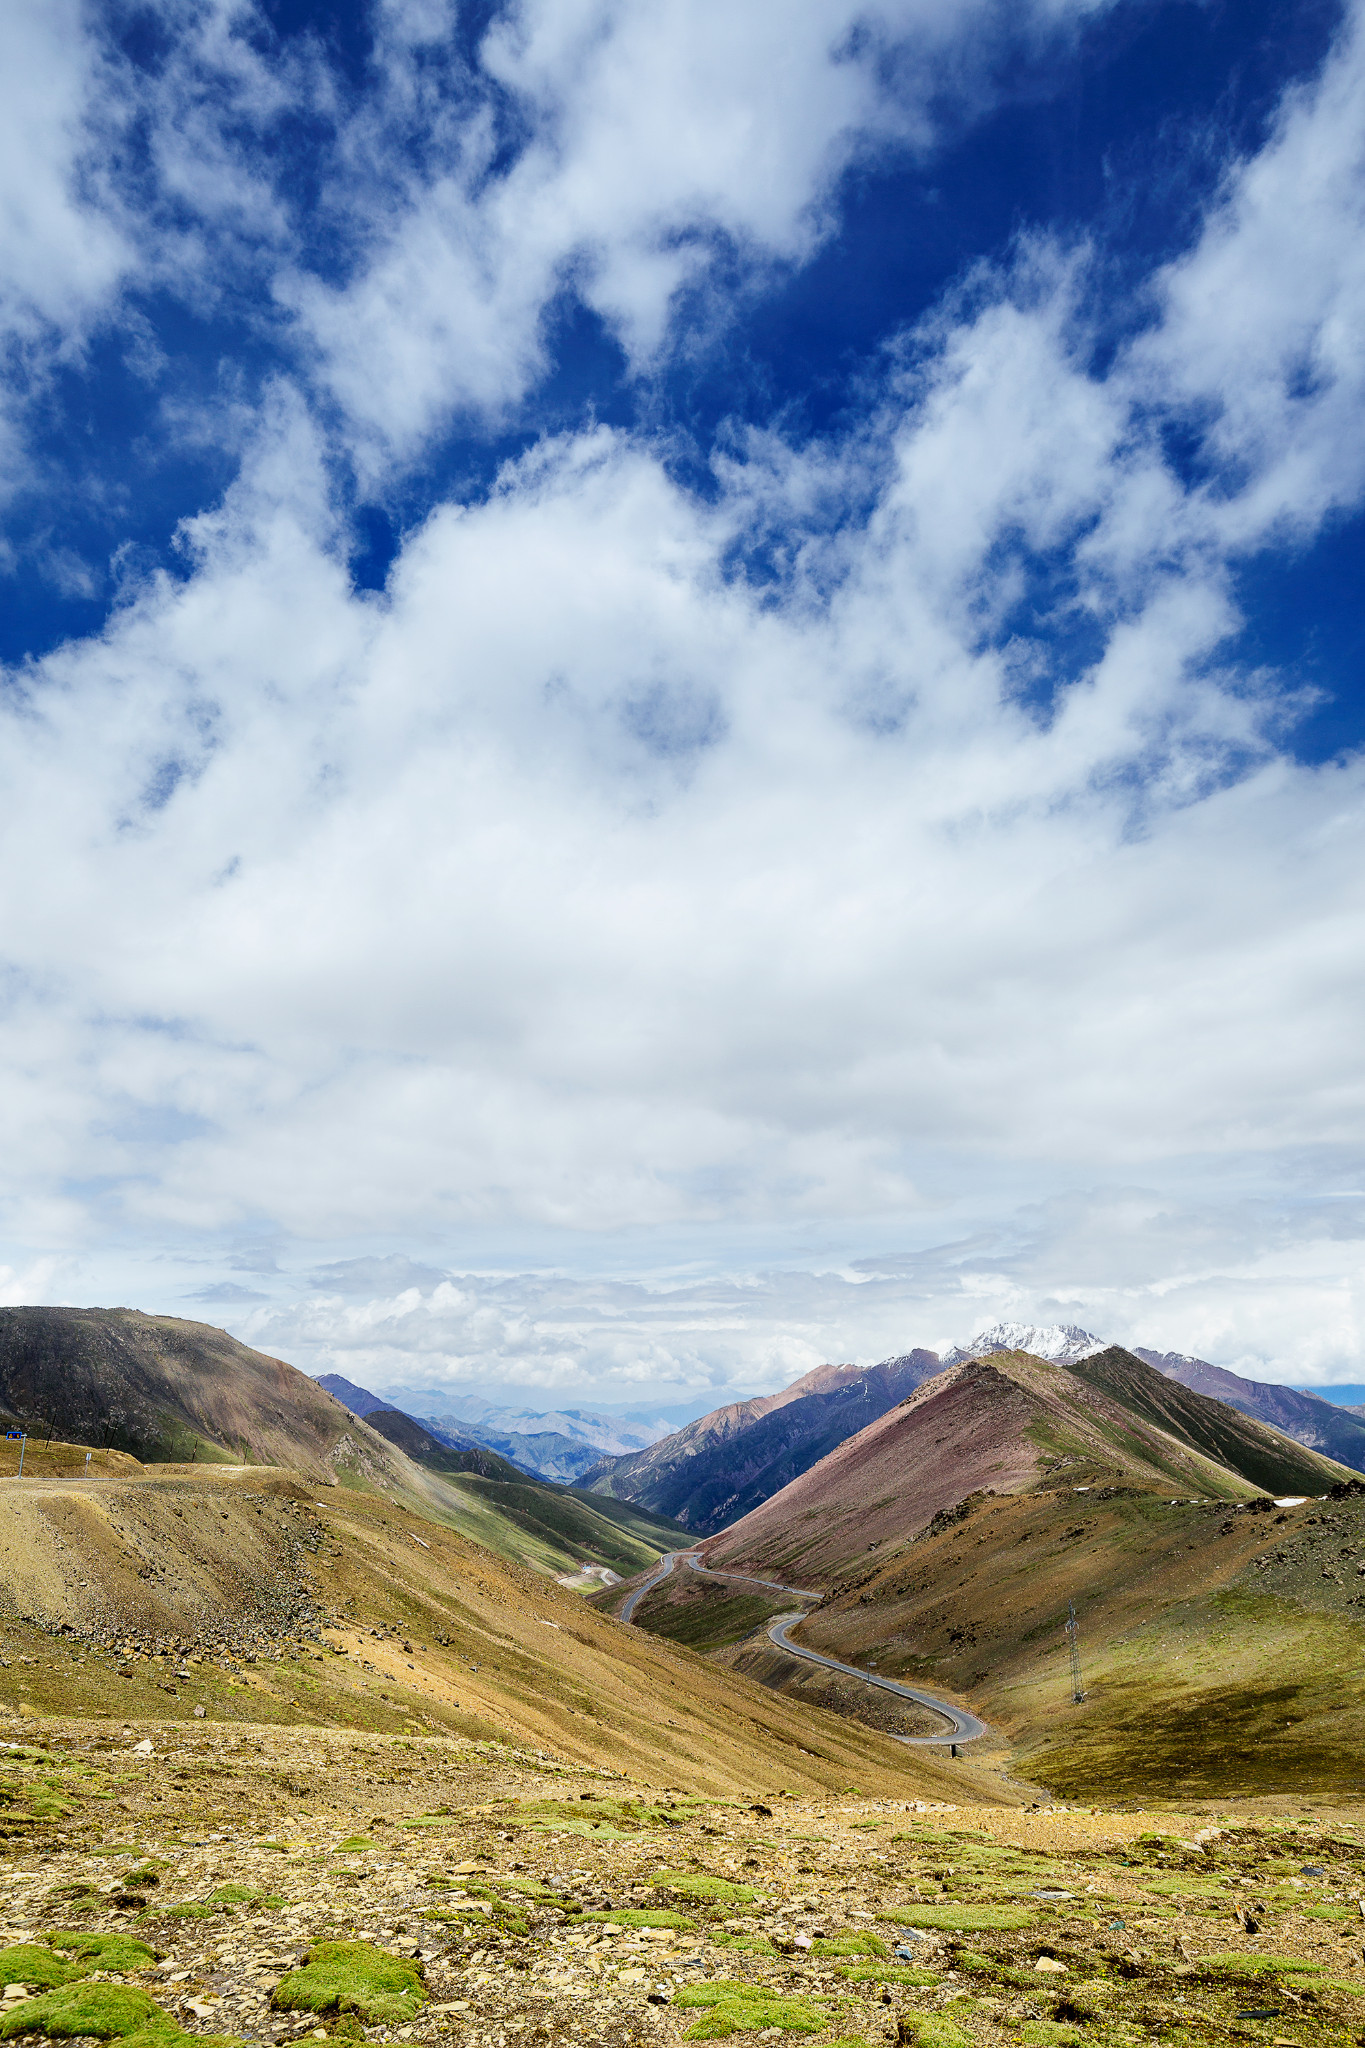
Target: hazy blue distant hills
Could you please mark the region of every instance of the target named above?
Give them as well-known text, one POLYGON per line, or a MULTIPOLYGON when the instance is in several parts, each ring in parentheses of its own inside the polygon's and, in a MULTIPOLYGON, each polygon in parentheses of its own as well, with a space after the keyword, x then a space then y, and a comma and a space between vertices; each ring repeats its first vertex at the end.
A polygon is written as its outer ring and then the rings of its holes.
POLYGON ((638 1453, 603 1461, 586 1475, 584 1485, 668 1516, 699 1533, 711 1534, 749 1512, 903 1399, 940 1367, 936 1353, 920 1350, 874 1366, 830 1365, 820 1367, 777 1394, 725 1405, 638 1453))

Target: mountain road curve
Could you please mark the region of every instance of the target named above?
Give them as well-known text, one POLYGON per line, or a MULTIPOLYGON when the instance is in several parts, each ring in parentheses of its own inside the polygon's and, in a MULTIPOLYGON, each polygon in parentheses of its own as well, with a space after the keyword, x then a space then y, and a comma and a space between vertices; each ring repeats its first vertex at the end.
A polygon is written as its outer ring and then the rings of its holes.
POLYGON ((955 1745, 976 1740, 987 1732, 985 1724, 967 1709, 955 1706, 926 1692, 860 1669, 792 1642, 786 1632, 796 1622, 806 1618, 803 1612, 778 1617, 768 1628, 769 1639, 778 1647, 798 1657, 915 1703, 944 1717, 950 1724, 945 1734, 916 1737, 894 1735, 891 1739, 914 1746, 947 1743, 955 1745))
MULTIPOLYGON (((786 1631, 805 1617, 805 1610, 778 1616, 767 1630, 773 1645, 798 1658, 842 1674, 912 1702, 942 1716, 950 1725, 942 1735, 914 1737, 896 1735, 891 1738, 907 1745, 959 1744, 977 1740, 988 1732, 984 1723, 967 1709, 955 1706, 929 1693, 850 1665, 791 1641, 786 1631)), ((692 1551, 668 1552, 652 1575, 630 1594, 618 1618, 631 1625, 640 1598, 665 1580, 683 1559, 700 1576, 756 1586, 812 1601, 822 1599, 821 1594, 738 1573, 713 1571, 692 1551)))

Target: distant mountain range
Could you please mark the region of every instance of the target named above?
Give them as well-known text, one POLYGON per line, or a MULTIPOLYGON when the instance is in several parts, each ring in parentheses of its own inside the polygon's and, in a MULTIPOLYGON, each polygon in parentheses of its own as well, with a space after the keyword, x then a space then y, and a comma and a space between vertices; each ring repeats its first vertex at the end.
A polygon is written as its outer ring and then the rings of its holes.
MULTIPOLYGON (((1111 1349, 1103 1338, 1076 1326, 998 1323, 941 1355, 921 1348, 865 1369, 851 1365, 823 1365, 774 1395, 728 1404, 636 1452, 602 1460, 584 1472, 582 1485, 668 1516, 704 1536, 727 1527, 814 1467, 849 1438, 914 1394, 927 1380, 974 1359, 1016 1352, 1070 1367, 1111 1349)), ((1196 1394, 1210 1398, 1353 1470, 1365 1471, 1365 1415, 1293 1389, 1255 1382, 1182 1354, 1136 1350, 1127 1354, 1196 1394)))
POLYGON ((647 1428, 614 1415, 598 1415, 589 1409, 554 1409, 543 1414, 530 1409, 500 1409, 474 1395, 455 1399, 429 1386, 410 1386, 382 1398, 336 1372, 320 1372, 316 1382, 344 1402, 353 1415, 373 1416, 380 1408, 411 1417, 441 1443, 457 1451, 479 1444, 537 1479, 549 1479, 562 1487, 574 1487, 603 1457, 641 1450, 668 1431, 664 1422, 647 1428))
POLYGON ((640 1450, 668 1432, 664 1421, 646 1425, 580 1409, 545 1412, 500 1408, 476 1396, 455 1398, 432 1388, 400 1388, 383 1398, 336 1374, 318 1375, 318 1384, 332 1392, 356 1414, 366 1418, 381 1408, 408 1415, 451 1448, 479 1444, 493 1451, 523 1471, 559 1484, 575 1485, 607 1455, 616 1456, 640 1450))

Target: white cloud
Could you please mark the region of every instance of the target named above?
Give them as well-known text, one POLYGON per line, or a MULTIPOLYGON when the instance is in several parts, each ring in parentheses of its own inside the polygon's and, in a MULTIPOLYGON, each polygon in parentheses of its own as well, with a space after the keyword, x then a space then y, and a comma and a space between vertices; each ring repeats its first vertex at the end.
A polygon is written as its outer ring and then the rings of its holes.
MULTIPOLYGON (((148 581, 97 638, 36 663, 0 707, 0 876, 6 1001, 0 1031, 0 1202, 25 1257, 72 1261, 91 1240, 180 1248, 176 1282, 224 1235, 264 1231, 322 1261, 370 1241, 454 1270, 462 1237, 568 1244, 666 1236, 674 1252, 777 1277, 706 1282, 662 1302, 620 1282, 454 1280, 283 1302, 281 1281, 238 1328, 352 1373, 515 1375, 554 1392, 769 1385, 826 1358, 964 1338, 994 1315, 1073 1320, 1138 1341, 1335 1373, 1356 1341, 1358 1232, 1292 1216, 1307 1165, 1348 1174, 1365 1138, 1358 1046, 1364 766, 1299 767, 1276 751, 1281 697, 1223 668, 1237 551, 1319 518, 1353 486, 1334 410, 1350 400, 1359 175, 1343 114, 1359 59, 1349 39, 1254 162, 1232 174, 1201 244, 1161 281, 1158 325, 1096 370, 1083 314, 1088 252, 1036 245, 975 278, 905 345, 873 420, 818 456, 766 435, 720 470, 714 503, 688 496, 645 436, 601 429, 545 442, 508 468, 484 504, 441 506, 406 543, 383 598, 351 591, 326 429, 286 377, 271 387, 239 482, 183 534, 186 576, 148 581), (774 1245, 826 1234, 934 1246, 888 1277, 823 1279, 716 1249, 726 1231, 774 1245), (1184 482, 1165 459, 1153 411, 1217 395, 1218 489, 1184 482), (1259 311, 1255 266, 1315 188, 1313 288, 1259 311), (1026 625, 1031 595, 1089 626, 1097 652, 1078 678, 1056 674, 1050 630, 1026 625), (752 589, 726 565, 762 529, 786 548, 782 583, 752 589), (1330 366, 1307 397, 1283 365, 1331 344, 1330 366), (1219 355, 1217 292, 1239 313, 1219 355)), ((540 112, 533 145, 493 182, 479 108, 452 123, 450 165, 377 224, 374 259, 347 291, 306 305, 344 403, 390 443, 419 434, 457 389, 494 406, 534 372, 537 323, 558 264, 584 250, 583 289, 646 356, 698 246, 669 239, 699 223, 779 259, 809 248, 835 167, 887 122, 868 64, 835 56, 828 14, 782 17, 782 123, 752 120, 776 31, 733 22, 703 46, 681 12, 585 5, 525 14, 494 52, 509 90, 540 112)), ((388 10, 389 89, 425 122, 418 48, 441 17, 409 5, 388 10)), ((241 103, 267 121, 284 87, 235 51, 229 15, 206 13, 197 62, 241 63, 241 103)), ((194 127, 160 129, 165 179, 196 208, 194 127)), ((227 164, 213 232, 232 237, 253 203, 227 164)), ((942 40, 942 14, 884 16, 887 34, 942 40)), ((287 252, 288 226, 267 209, 260 239, 287 252)), ((256 1286, 197 1269, 200 1288, 256 1286)))
POLYGON ((382 134, 386 115, 409 135, 414 113, 405 53, 389 61, 393 103, 362 116, 333 199, 351 209, 358 260, 355 275, 339 286, 284 272, 277 287, 317 347, 319 374, 345 408, 370 465, 404 459, 456 410, 501 412, 544 370, 542 319, 557 294, 568 286, 607 323, 637 370, 657 360, 681 292, 705 286, 719 245, 734 254, 746 290, 775 265, 803 262, 834 225, 837 180, 849 164, 880 149, 929 147, 950 105, 956 118, 988 99, 991 61, 1099 12, 1103 0, 1058 0, 1004 17, 992 1, 882 0, 877 6, 790 4, 778 11, 698 8, 681 0, 524 0, 497 18, 480 51, 482 69, 456 119, 450 98, 429 110, 428 175, 394 179, 382 134), (483 86, 490 78, 506 97, 525 146, 503 170, 483 86))

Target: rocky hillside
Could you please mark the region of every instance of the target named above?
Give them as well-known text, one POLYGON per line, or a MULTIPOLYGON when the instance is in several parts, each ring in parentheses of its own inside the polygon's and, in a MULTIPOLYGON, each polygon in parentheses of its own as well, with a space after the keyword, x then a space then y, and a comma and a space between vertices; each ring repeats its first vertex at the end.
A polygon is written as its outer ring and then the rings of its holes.
POLYGON ((604 1462, 584 1477, 586 1487, 652 1508, 697 1533, 711 1533, 738 1519, 809 1469, 939 1370, 937 1354, 921 1349, 866 1369, 848 1365, 824 1365, 776 1394, 721 1407, 638 1453, 604 1462))
POLYGON ((374 1492, 307 1487, 286 1472, 158 1468, 101 1481, 7 1480, 0 1536, 0 1709, 107 1717, 147 1714, 193 1726, 197 1715, 243 1727, 301 1720, 347 1729, 415 1732, 530 1747, 561 1761, 729 1794, 776 1781, 834 1791, 853 1781, 883 1792, 945 1783, 942 1763, 910 1757, 870 1730, 831 1725, 753 1684, 604 1617, 550 1579, 492 1555, 435 1517, 374 1492))

